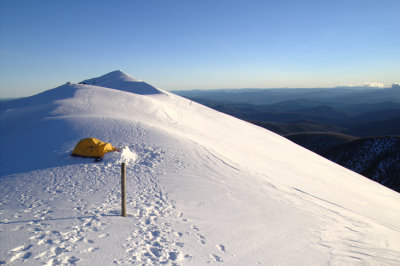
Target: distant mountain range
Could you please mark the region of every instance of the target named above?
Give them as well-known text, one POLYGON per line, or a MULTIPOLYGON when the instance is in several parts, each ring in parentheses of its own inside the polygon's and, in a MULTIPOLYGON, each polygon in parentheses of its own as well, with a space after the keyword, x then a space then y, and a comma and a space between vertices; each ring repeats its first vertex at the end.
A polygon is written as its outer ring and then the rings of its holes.
POLYGON ((233 103, 245 103, 257 105, 269 105, 288 102, 305 100, 306 106, 310 103, 322 105, 351 106, 353 105, 369 103, 395 102, 399 103, 400 87, 395 85, 389 88, 344 87, 328 88, 297 88, 275 89, 232 89, 210 90, 200 90, 178 91, 173 92, 177 94, 189 98, 196 98, 233 103))
POLYGON ((361 88, 301 89, 266 89, 258 90, 252 89, 201 91, 176 91, 176 93, 217 110, 260 126, 283 136, 298 144, 331 160, 395 190, 400 192, 400 150, 399 146, 400 136, 400 89, 397 85, 390 88, 361 88))
POLYGON ((361 137, 367 136, 388 135, 400 135, 400 99, 398 103, 395 100, 378 103, 369 103, 353 105, 339 105, 335 103, 331 105, 318 105, 315 101, 302 99, 280 102, 276 104, 266 105, 261 105, 224 102, 201 98, 190 98, 193 100, 217 110, 239 118, 265 127, 279 134, 286 133, 284 134, 294 133, 315 131, 330 131, 349 134, 361 137), (301 124, 310 126, 301 129, 296 126, 301 124))

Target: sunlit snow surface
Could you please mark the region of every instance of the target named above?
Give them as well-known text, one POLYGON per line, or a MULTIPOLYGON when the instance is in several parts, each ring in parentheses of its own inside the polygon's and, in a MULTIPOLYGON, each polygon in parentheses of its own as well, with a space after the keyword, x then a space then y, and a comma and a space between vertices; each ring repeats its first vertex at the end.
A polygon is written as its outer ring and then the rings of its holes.
POLYGON ((87 80, 84 84, 68 84, 32 97, 1 104, 0 194, 0 263, 14 265, 69 265, 156 264, 199 265, 219 263, 232 265, 400 265, 400 198, 399 194, 324 159, 268 131, 153 87, 116 70, 102 77, 87 80), (85 137, 95 137, 121 148, 121 152, 107 153, 102 161, 95 163, 93 159, 71 157, 70 153, 77 142, 85 137), (127 217, 120 217, 120 164, 127 161, 127 217))

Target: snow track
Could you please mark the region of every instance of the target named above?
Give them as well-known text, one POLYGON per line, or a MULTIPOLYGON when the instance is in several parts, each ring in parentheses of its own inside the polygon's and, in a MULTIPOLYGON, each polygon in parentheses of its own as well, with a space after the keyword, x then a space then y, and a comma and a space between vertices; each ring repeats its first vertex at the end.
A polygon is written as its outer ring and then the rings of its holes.
POLYGON ((128 196, 128 213, 137 220, 134 225, 125 242, 124 247, 128 255, 124 258, 115 260, 115 263, 122 264, 144 263, 146 264, 179 262, 183 256, 179 250, 179 246, 171 240, 171 216, 175 207, 168 198, 165 191, 160 184, 159 176, 163 174, 157 165, 164 161, 163 152, 158 149, 146 149, 138 154, 139 160, 129 172, 134 180, 127 184, 135 186, 135 193, 128 196))

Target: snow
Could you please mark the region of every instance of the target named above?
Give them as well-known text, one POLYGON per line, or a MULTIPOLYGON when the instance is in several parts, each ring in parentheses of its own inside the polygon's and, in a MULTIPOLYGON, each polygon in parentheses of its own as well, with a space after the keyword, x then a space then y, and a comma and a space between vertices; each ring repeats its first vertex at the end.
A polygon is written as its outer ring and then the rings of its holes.
POLYGON ((1 104, 0 193, 0 263, 14 265, 73 265, 145 264, 202 265, 208 263, 224 263, 230 265, 335 265, 352 264, 398 265, 400 261, 400 198, 399 194, 323 158, 269 131, 213 110, 142 82, 120 71, 115 71, 101 77, 86 80, 83 84, 67 84, 35 96, 1 104), (100 163, 88 158, 77 158, 69 156, 76 143, 85 137, 95 137, 121 148, 121 152, 108 153, 100 163), (127 162, 127 217, 120 217, 120 164, 123 160, 127 162))
POLYGON ((92 84, 98 86, 109 88, 112 88, 129 92, 132 92, 136 94, 142 94, 146 95, 151 94, 160 94, 164 92, 148 84, 126 74, 119 70, 108 73, 108 74, 95 78, 86 80, 81 82, 83 84, 92 84))
POLYGON ((119 152, 121 152, 120 159, 118 162, 119 163, 126 162, 124 163, 130 164, 134 163, 136 161, 137 157, 137 155, 128 148, 130 147, 125 147, 119 152))

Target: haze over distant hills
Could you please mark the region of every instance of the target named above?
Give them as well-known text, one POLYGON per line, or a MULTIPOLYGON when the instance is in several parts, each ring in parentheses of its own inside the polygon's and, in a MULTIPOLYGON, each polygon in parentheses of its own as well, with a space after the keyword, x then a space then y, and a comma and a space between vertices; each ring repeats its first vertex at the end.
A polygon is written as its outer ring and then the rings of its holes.
POLYGON ((189 98, 196 98, 235 103, 245 103, 257 105, 266 105, 275 104, 281 102, 302 99, 310 100, 316 104, 336 104, 340 106, 369 103, 376 103, 388 101, 394 101, 400 104, 400 86, 394 84, 389 88, 365 87, 346 87, 324 88, 288 88, 266 89, 230 89, 208 90, 200 90, 172 91, 177 94, 189 98))

